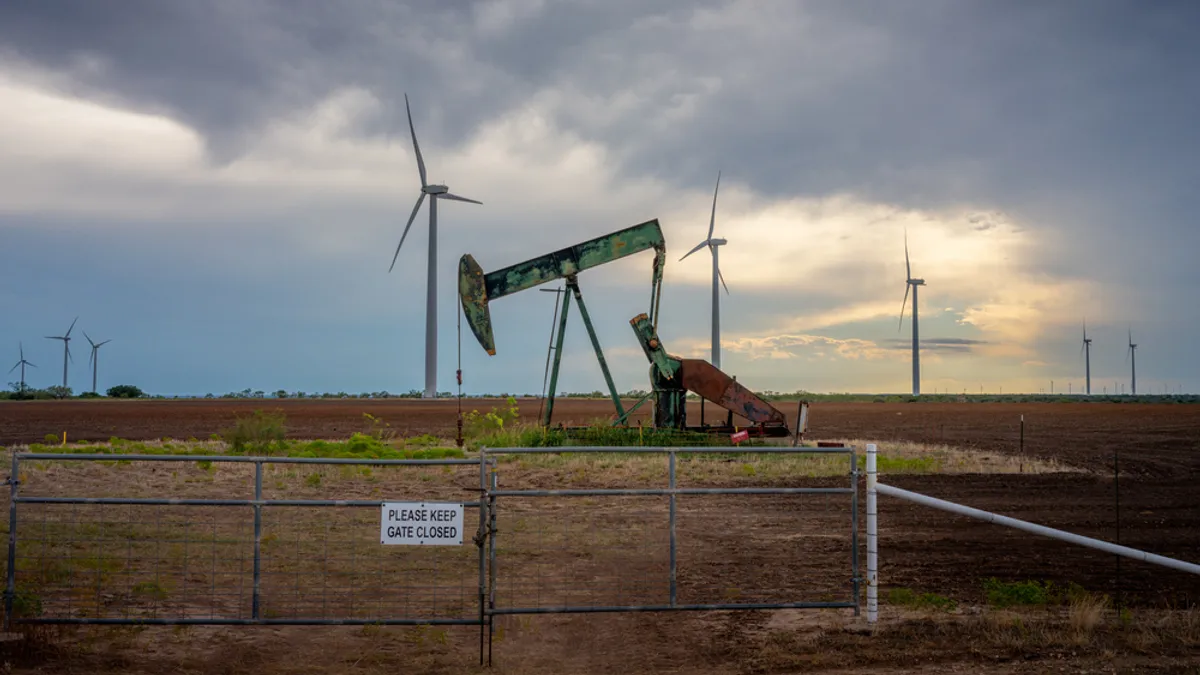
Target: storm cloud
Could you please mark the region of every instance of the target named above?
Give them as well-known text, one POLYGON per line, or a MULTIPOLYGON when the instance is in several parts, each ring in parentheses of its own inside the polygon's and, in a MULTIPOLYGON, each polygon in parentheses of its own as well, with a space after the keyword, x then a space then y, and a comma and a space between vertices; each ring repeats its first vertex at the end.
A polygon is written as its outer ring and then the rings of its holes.
MULTIPOLYGON (((0 264, 30 283, 0 293, 4 344, 46 333, 78 312, 120 338, 111 345, 114 371, 163 392, 253 388, 409 389, 420 386, 425 215, 414 226, 397 272, 387 277, 386 263, 417 193, 403 102, 407 91, 431 176, 485 206, 451 204, 442 211, 442 388, 454 379, 454 261, 468 251, 492 269, 656 216, 662 220, 672 252, 703 239, 715 173, 724 172, 717 219, 725 279, 727 367, 763 389, 901 390, 908 375, 896 327, 903 290, 903 231, 909 231, 913 270, 930 284, 921 291, 923 332, 946 337, 926 341, 925 377, 1003 382, 1014 390, 1082 375, 1077 342, 1085 316, 1094 335, 1093 372, 1123 378, 1125 333, 1135 332, 1141 379, 1200 386, 1200 367, 1183 337, 1200 329, 1200 311, 1193 302, 1197 163, 1194 28, 1200 9, 1191 3, 1043 3, 814 1, 794 2, 354 2, 333 6, 308 0, 99 3, 51 0, 0 5, 0 165, 0 264), (772 352, 807 365, 792 371, 770 366, 772 352)), ((499 354, 489 358, 463 343, 476 390, 538 390, 546 330, 528 328, 551 320, 545 297, 512 297, 495 306, 499 354)), ((629 356, 613 365, 624 388, 642 387, 646 369, 626 324, 642 308, 650 263, 630 260, 581 278, 606 347, 629 356)), ((669 265, 662 336, 689 353, 702 353, 708 335, 708 265, 693 259, 669 265)), ((599 373, 573 326, 566 387, 591 390, 599 373)))

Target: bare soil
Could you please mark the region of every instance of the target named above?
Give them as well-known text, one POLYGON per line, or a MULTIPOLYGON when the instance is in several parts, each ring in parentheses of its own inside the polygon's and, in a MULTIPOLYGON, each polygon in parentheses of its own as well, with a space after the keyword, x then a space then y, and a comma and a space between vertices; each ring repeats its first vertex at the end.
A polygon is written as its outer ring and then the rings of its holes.
MULTIPOLYGON (((1164 631, 1162 639, 1148 637, 1152 621, 1200 602, 1200 578, 1129 560, 1114 557, 882 497, 880 507, 882 587, 937 593, 959 602, 957 613, 922 616, 883 604, 884 623, 874 636, 855 632, 861 621, 841 611, 535 616, 497 621, 496 672, 997 672, 1198 672, 1200 653, 1195 631, 1164 631), (1107 624, 1089 638, 1060 637, 1063 618, 1024 618, 1020 634, 972 613, 983 601, 983 579, 1067 582, 1117 596, 1133 608, 1133 628, 1107 624)), ((883 479, 900 487, 1105 540, 1117 539, 1117 514, 1112 465, 1120 453, 1120 542, 1164 555, 1200 562, 1200 406, 1128 404, 813 404, 809 438, 935 441, 984 452, 1053 459, 1084 471, 1043 474, 892 476, 883 479), (1020 415, 1025 417, 1024 444, 1020 438, 1020 415)), ((91 629, 58 635, 43 654, 10 654, 19 672, 331 672, 471 672, 479 655, 476 628, 205 628, 178 629, 91 629)), ((687 506, 680 518, 681 591, 710 599, 725 595, 794 597, 805 592, 830 593, 844 587, 848 569, 824 562, 829 555, 816 538, 839 513, 834 508, 772 499, 715 499, 687 506)), ((66 430, 69 439, 205 438, 231 423, 235 414, 276 407, 288 414, 289 434, 298 438, 342 437, 363 429, 362 413, 378 416, 402 433, 453 436, 456 409, 455 401, 102 401, 0 403, 0 442, 23 445, 66 430)), ((582 524, 559 518, 567 509, 546 502, 541 525, 531 525, 526 536, 556 534, 570 555, 537 583, 547 589, 586 574, 594 590, 621 579, 653 577, 662 561, 661 532, 648 527, 643 538, 589 536, 588 525, 626 523, 625 533, 637 532, 631 513, 656 522, 658 507, 596 508, 582 524), (590 543, 605 555, 586 557, 571 547, 590 543)), ((556 419, 583 423, 610 415, 609 403, 563 399, 556 406, 556 419)), ((533 467, 501 466, 505 486, 562 483, 575 478, 533 467)), ((510 560, 530 578, 536 551, 521 547, 521 533, 510 532, 510 560)), ((628 586, 611 593, 660 593, 662 588, 628 586)), ((538 401, 521 401, 524 416, 536 415, 538 401)), ((94 484, 79 478, 60 482, 73 490, 94 484)), ((486 409, 500 402, 471 400, 466 407, 486 409)), ((375 487, 365 484, 345 490, 370 495, 375 487)), ((783 480, 784 485, 818 484, 811 479, 783 480)))

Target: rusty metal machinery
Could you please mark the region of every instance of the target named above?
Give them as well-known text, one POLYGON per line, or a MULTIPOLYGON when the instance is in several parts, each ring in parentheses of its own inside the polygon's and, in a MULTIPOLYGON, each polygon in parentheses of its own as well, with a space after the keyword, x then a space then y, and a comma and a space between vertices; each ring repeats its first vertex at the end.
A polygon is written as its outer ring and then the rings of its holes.
POLYGON ((667 353, 656 333, 665 258, 665 241, 658 220, 652 220, 486 274, 471 254, 462 255, 459 267, 459 293, 464 316, 481 346, 492 356, 496 353, 489 303, 501 297, 559 279, 565 280, 567 288, 559 321, 550 380, 542 424, 550 423, 570 300, 574 298, 590 338, 616 410, 613 424, 624 424, 630 415, 652 394, 655 400, 654 425, 660 428, 687 429, 686 397, 689 391, 730 412, 726 425, 690 427, 695 430, 720 431, 730 429, 734 413, 753 423, 749 430, 756 435, 787 436, 789 432, 784 414, 707 361, 675 357, 667 353), (630 323, 650 363, 651 393, 626 411, 618 395, 578 284, 577 273, 652 248, 655 252, 652 274, 649 312, 634 317, 630 323))

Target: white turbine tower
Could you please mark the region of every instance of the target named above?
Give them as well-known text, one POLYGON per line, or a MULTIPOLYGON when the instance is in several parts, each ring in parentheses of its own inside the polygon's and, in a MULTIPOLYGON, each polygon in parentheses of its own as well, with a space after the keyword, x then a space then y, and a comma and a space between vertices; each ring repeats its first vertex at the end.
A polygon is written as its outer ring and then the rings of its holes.
POLYGON ((407 97, 405 94, 406 110, 421 182, 421 193, 413 209, 396 250, 389 272, 393 269, 404 241, 426 196, 430 196, 429 217, 429 235, 427 273, 427 293, 425 347, 425 381, 424 398, 436 398, 437 394, 436 384, 437 338, 437 205, 439 199, 443 199, 480 204, 481 202, 452 194, 444 184, 428 184, 426 170, 416 137, 407 97))
POLYGON ((905 232, 906 285, 906 290, 899 321, 898 331, 902 325, 904 310, 910 288, 913 296, 912 315, 912 388, 914 397, 920 395, 919 327, 918 294, 918 287, 926 284, 924 279, 912 278, 907 241, 907 236, 905 232))
POLYGON ((1086 330, 1086 320, 1083 321, 1083 337, 1081 349, 1081 354, 1085 355, 1085 381, 1086 395, 1090 395, 1090 347, 1092 340, 1087 337, 1086 330))
POLYGON ((725 288, 727 295, 729 292, 719 269, 718 258, 719 254, 718 247, 727 244, 727 239, 714 239, 713 234, 715 226, 715 210, 720 179, 719 171, 715 189, 709 229, 707 238, 679 259, 681 261, 692 254, 707 246, 710 250, 712 255, 712 315, 711 338, 711 364, 720 369, 720 310, 718 281, 725 288))
POLYGON ((1132 342, 1132 335, 1130 327, 1127 355, 1127 359, 1131 365, 1131 395, 1136 396, 1137 392, 1136 387, 1136 350, 1138 346, 1137 344, 1132 342))

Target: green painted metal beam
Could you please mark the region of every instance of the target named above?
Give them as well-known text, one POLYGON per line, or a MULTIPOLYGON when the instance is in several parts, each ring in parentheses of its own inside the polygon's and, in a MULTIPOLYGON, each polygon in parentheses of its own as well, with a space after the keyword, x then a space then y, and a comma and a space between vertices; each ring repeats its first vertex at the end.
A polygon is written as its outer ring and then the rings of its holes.
POLYGON ((657 251, 655 275, 660 278, 661 266, 658 259, 664 257, 665 241, 659 222, 655 219, 485 274, 471 254, 461 256, 459 270, 459 292, 464 314, 472 331, 483 348, 491 355, 495 355, 495 343, 490 317, 489 304, 492 300, 551 281, 567 278, 585 270, 643 251, 653 249, 657 251))

